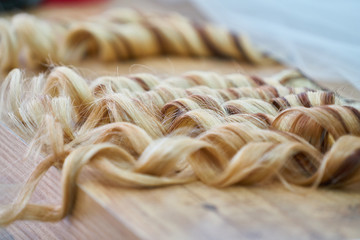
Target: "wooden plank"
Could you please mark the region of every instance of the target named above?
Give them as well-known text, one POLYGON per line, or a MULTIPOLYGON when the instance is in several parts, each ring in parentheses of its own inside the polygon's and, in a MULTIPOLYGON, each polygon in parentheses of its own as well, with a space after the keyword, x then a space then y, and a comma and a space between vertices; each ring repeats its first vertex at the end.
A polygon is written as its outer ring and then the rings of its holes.
POLYGON ((109 186, 95 182, 88 182, 82 184, 84 190, 89 192, 105 206, 118 216, 119 221, 128 222, 132 230, 143 239, 152 239, 154 235, 159 239, 241 239, 344 239, 360 237, 360 194, 354 192, 319 190, 313 190, 297 188, 297 192, 291 192, 278 185, 271 185, 264 187, 234 187, 223 189, 210 188, 200 183, 191 184, 184 186, 177 186, 153 189, 126 189, 109 186))

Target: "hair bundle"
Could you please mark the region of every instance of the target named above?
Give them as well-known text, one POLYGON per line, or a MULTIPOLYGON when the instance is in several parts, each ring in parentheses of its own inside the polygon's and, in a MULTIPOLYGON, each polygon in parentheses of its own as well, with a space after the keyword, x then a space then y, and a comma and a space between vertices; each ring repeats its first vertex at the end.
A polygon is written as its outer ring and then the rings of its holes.
POLYGON ((8 70, 22 65, 33 67, 49 63, 57 63, 68 64, 91 57, 105 62, 130 59, 160 55, 172 55, 202 57, 207 57, 211 56, 241 60, 256 64, 266 64, 274 61, 255 49, 245 35, 233 33, 222 27, 209 24, 194 23, 179 14, 146 14, 130 9, 118 9, 106 12, 99 16, 84 20, 70 21, 66 19, 50 22, 28 14, 18 14, 9 19, 1 19, 0 24, 0 47, 2 58, 0 65, 1 70, 8 70))
MULTIPOLYGON (((321 89, 298 71, 288 70, 267 78, 237 74, 223 75, 211 72, 192 71, 176 77, 161 77, 150 74, 134 74, 127 76, 103 76, 90 81, 71 68, 63 66, 51 68, 48 72, 29 77, 19 69, 12 70, 5 79, 1 88, 0 103, 2 118, 23 137, 46 156, 33 172, 12 205, 0 210, 0 224, 7 224, 20 219, 29 220, 58 221, 70 212, 75 200, 77 179, 84 166, 91 165, 105 178, 122 186, 135 187, 153 187, 201 181, 205 184, 217 187, 224 187, 238 184, 247 185, 279 181, 287 185, 345 187, 360 181, 360 104, 342 97, 333 92, 321 89), (62 199, 59 206, 30 204, 29 200, 38 183, 52 165, 62 169, 62 199), (305 85, 293 84, 293 79, 306 81, 305 85)), ((109 61, 161 54, 170 54, 190 56, 216 56, 247 60, 256 63, 265 63, 271 60, 254 50, 242 36, 211 25, 196 25, 180 15, 143 14, 127 9, 120 14, 116 11, 107 13, 104 17, 70 23, 51 24, 28 15, 20 15, 0 22, 0 48, 3 55, 0 65, 2 69, 8 69, 19 65, 21 48, 26 47, 31 61, 44 62, 48 56, 56 60, 79 59, 92 55, 103 61, 109 61)))

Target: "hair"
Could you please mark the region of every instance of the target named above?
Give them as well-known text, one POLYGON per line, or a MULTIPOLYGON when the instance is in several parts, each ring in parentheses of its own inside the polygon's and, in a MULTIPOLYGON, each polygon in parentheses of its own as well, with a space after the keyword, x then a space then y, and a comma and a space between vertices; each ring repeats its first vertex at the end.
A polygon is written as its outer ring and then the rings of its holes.
POLYGON ((176 13, 166 14, 146 14, 130 9, 116 9, 88 19, 75 21, 63 20, 54 21, 44 20, 28 14, 18 14, 11 18, 0 20, 0 47, 2 58, 0 62, 0 69, 6 71, 21 66, 21 62, 27 67, 34 67, 50 63, 58 63, 67 64, 82 60, 86 58, 92 57, 104 62, 160 55, 172 55, 202 57, 207 57, 211 56, 241 60, 256 64, 266 64, 274 62, 252 46, 246 35, 234 33, 224 28, 210 24, 195 23, 176 13), (26 59, 21 59, 24 55, 26 59))
MULTIPOLYGON (((84 165, 91 165, 105 178, 122 186, 133 187, 155 187, 199 181, 215 187, 224 187, 241 184, 245 185, 264 184, 278 180, 285 185, 344 187, 360 182, 360 104, 320 88, 297 70, 288 70, 267 78, 236 74, 222 75, 210 72, 192 71, 176 77, 161 78, 150 74, 135 74, 127 76, 105 76, 94 79, 86 79, 74 69, 60 65, 33 77, 28 77, 19 69, 11 70, 1 86, 0 107, 3 120, 26 140, 34 151, 40 151, 46 156, 37 166, 13 203, 0 211, 0 224, 4 225, 20 219, 25 220, 58 221, 68 214, 75 202, 77 179, 84 165), (62 200, 59 206, 29 204, 30 197, 44 174, 53 166, 61 168, 62 200), (291 79, 300 79, 304 86, 293 86, 291 79)), ((128 15, 107 14, 105 19, 61 26, 65 34, 65 52, 81 56, 96 53, 101 60, 111 60, 165 53, 202 56, 215 55, 249 59, 255 62, 266 58, 261 55, 251 54, 252 50, 240 44, 244 40, 225 31, 210 27, 197 28, 181 16, 173 15, 142 15, 135 11, 126 10, 128 15), (132 44, 148 51, 131 52, 132 44), (169 21, 158 21, 167 17, 169 21)), ((1 44, 8 46, 19 44, 10 32, 18 30, 16 16, 10 26, 0 22, 0 28, 9 36, 1 39, 1 44)), ((59 56, 63 56, 44 48, 54 43, 54 39, 45 37, 42 41, 50 43, 42 48, 30 48, 44 61, 42 51, 59 56)), ((18 55, 8 54, 3 66, 13 66, 18 55)), ((34 40, 22 38, 23 44, 37 44, 34 40)))

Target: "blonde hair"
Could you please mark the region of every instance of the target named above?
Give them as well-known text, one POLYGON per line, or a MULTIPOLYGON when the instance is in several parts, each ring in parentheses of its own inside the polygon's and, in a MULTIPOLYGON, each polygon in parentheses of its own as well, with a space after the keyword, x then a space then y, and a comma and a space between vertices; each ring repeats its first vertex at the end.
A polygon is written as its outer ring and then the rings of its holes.
MULTIPOLYGON (((273 181, 281 181, 287 188, 291 185, 344 187, 360 181, 360 103, 342 98, 335 93, 321 89, 298 71, 288 70, 267 78, 252 77, 239 74, 222 75, 210 72, 192 71, 176 77, 161 78, 150 74, 135 74, 127 76, 105 76, 92 80, 86 79, 71 68, 62 66, 50 69, 47 73, 28 78, 20 69, 11 70, 1 87, 0 104, 2 118, 26 140, 32 142, 32 148, 41 151, 46 157, 38 165, 12 205, 0 210, 0 224, 8 224, 18 219, 29 220, 58 221, 69 213, 75 201, 76 181, 83 167, 90 164, 106 178, 123 186, 138 187, 152 187, 200 181, 211 186, 224 187, 236 184, 260 184, 273 181), (51 166, 62 168, 62 203, 58 206, 40 205, 27 203, 41 178, 51 166), (299 81, 293 83, 290 79, 301 79, 305 86, 299 86, 299 81)), ((67 40, 76 55, 96 49, 101 60, 110 47, 119 46, 119 38, 110 37, 125 34, 129 30, 146 35, 156 27, 164 39, 176 39, 166 53, 203 55, 191 51, 191 46, 185 51, 187 32, 180 38, 177 22, 185 29, 192 27, 188 21, 183 19, 172 22, 173 15, 160 17, 170 17, 164 27, 157 19, 161 16, 148 15, 144 25, 142 16, 130 12, 121 20, 117 20, 115 15, 100 21, 113 21, 107 33, 96 35, 101 28, 85 27, 80 30, 76 28, 65 27, 67 40), (136 28, 123 29, 124 24, 138 24, 136 28), (116 22, 121 22, 120 26, 113 26, 116 22), (81 43, 73 43, 77 38, 81 43)), ((241 56, 237 49, 229 44, 224 45, 223 53, 229 53, 229 57, 241 56)), ((230 35, 214 34, 213 44, 227 39, 230 35)), ((8 45, 13 42, 11 37, 6 39, 8 45)))
POLYGON ((224 28, 207 23, 201 24, 192 22, 186 18, 176 13, 168 14, 146 14, 130 9, 116 9, 85 20, 70 21, 65 19, 56 21, 43 20, 28 14, 18 14, 11 18, 0 20, 0 50, 3 57, 0 63, 0 69, 5 71, 20 66, 20 58, 25 55, 25 66, 34 67, 49 63, 58 63, 67 64, 82 60, 89 57, 94 57, 104 62, 168 54, 184 56, 207 57, 212 56, 242 60, 257 64, 265 64, 275 62, 255 49, 245 35, 233 33, 224 28))

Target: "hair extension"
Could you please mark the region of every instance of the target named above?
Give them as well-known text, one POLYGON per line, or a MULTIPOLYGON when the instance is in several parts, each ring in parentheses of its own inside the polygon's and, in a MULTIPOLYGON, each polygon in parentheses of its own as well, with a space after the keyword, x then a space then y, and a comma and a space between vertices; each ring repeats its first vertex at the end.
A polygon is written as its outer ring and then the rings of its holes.
MULTIPOLYGON (((69 154, 65 150, 63 159, 62 178, 63 199, 60 206, 48 206, 28 204, 29 196, 44 172, 56 161, 61 160, 53 155, 45 159, 36 169, 24 188, 26 191, 21 192, 15 204, 2 213, 1 223, 6 224, 16 219, 56 221, 65 216, 70 210, 74 202, 76 187, 74 183, 83 165, 93 162, 98 170, 102 172, 104 177, 123 185, 130 186, 155 186, 184 183, 195 180, 195 176, 207 184, 218 186, 226 186, 237 183, 248 184, 260 183, 275 178, 301 185, 317 184, 332 185, 343 185, 358 181, 359 164, 350 170, 345 166, 356 161, 360 146, 360 138, 352 136, 341 137, 327 154, 323 155, 310 144, 298 137, 269 130, 260 130, 250 131, 237 124, 228 124, 212 130, 196 139, 185 137, 166 137, 149 143, 144 141, 144 145, 149 144, 136 161, 123 147, 110 143, 102 143, 79 146, 69 154), (213 140, 217 134, 220 140, 213 140)), ((126 138, 140 137, 133 135, 135 131, 127 131, 126 138)), ((125 123, 116 123, 120 126, 125 123)))
POLYGON ((91 23, 74 25, 70 28, 65 40, 65 45, 66 53, 71 55, 65 57, 79 59, 86 55, 97 54, 100 59, 104 61, 109 61, 117 59, 124 59, 163 54, 172 54, 184 56, 214 56, 238 59, 242 59, 250 62, 257 63, 270 62, 250 46, 249 42, 245 36, 233 34, 227 30, 216 26, 206 24, 204 25, 194 24, 185 18, 175 15, 166 17, 155 17, 143 19, 142 21, 123 24, 114 23, 109 21, 105 28, 98 23, 91 23))
MULTIPOLYGON (((62 66, 52 68, 46 73, 30 77, 18 69, 12 70, 5 79, 0 90, 1 118, 30 143, 31 150, 42 153, 45 157, 37 166, 11 205, 0 208, 0 225, 5 225, 17 220, 57 221, 69 214, 76 199, 77 179, 84 166, 88 165, 102 177, 121 186, 144 188, 188 183, 196 180, 215 187, 262 184, 279 181, 286 185, 345 187, 360 181, 360 104, 321 88, 297 70, 287 70, 270 77, 246 76, 242 74, 223 75, 211 72, 192 71, 175 77, 160 77, 150 74, 134 74, 126 76, 104 76, 94 79, 86 79, 74 69, 62 66), (42 177, 52 165, 61 169, 62 200, 58 205, 41 205, 29 203, 31 196, 42 177)), ((64 20, 52 23, 27 15, 17 15, 13 18, 0 21, 0 50, 4 57, 0 64, 1 70, 8 70, 20 65, 25 48, 28 65, 44 63, 48 57, 55 61, 79 60, 92 56, 102 61, 111 61, 163 54, 204 57, 211 56, 231 58, 260 64, 270 62, 268 58, 251 47, 244 36, 234 34, 225 29, 208 24, 198 25, 177 14, 142 13, 134 10, 113 10, 95 18, 71 23, 64 20)))
POLYGON ((104 62, 168 54, 183 56, 205 57, 214 56, 242 60, 256 64, 272 63, 273 61, 252 47, 246 36, 233 33, 221 27, 208 24, 197 24, 176 13, 169 14, 145 13, 130 9, 115 9, 85 20, 71 21, 64 19, 50 22, 28 14, 18 14, 8 20, 1 20, 0 25, 0 52, 4 58, 0 63, 0 69, 6 71, 19 66, 21 62, 30 67, 34 67, 49 63, 74 63, 90 56, 94 56, 104 62))
MULTIPOLYGON (((22 123, 16 126, 24 129, 23 134, 33 135, 41 124, 42 115, 47 114, 50 110, 62 124, 68 138, 76 134, 71 130, 76 126, 83 132, 100 125, 114 121, 122 121, 131 122, 143 127, 154 136, 162 136, 167 130, 163 128, 163 118, 167 121, 174 117, 172 113, 166 112, 169 106, 173 105, 172 101, 180 101, 193 102, 193 106, 187 106, 180 102, 176 103, 184 106, 186 110, 205 109, 212 110, 224 116, 239 113, 263 113, 274 116, 277 111, 269 103, 265 102, 277 97, 309 90, 305 88, 292 88, 280 86, 274 87, 264 84, 257 87, 240 87, 248 84, 242 80, 238 85, 234 85, 234 79, 248 79, 247 82, 256 85, 251 78, 246 78, 240 74, 231 74, 231 86, 236 88, 215 89, 204 85, 210 80, 197 81, 197 85, 184 85, 185 89, 171 86, 174 78, 160 79, 153 75, 147 74, 124 77, 102 77, 94 81, 97 84, 90 84, 72 69, 64 67, 53 68, 47 76, 41 75, 25 80, 31 90, 21 90, 25 85, 20 82, 24 76, 19 70, 13 70, 5 80, 3 90, 7 89, 7 101, 3 100, 7 108, 7 113, 13 120, 22 123), (110 79, 118 85, 118 87, 111 87, 99 79, 110 79), (262 99, 265 105, 271 106, 270 108, 263 108, 259 112, 260 102, 255 99, 262 99), (29 93, 24 95, 24 91, 29 93), (239 105, 243 105, 241 110, 239 105)), ((217 76, 216 74, 196 72, 203 78, 217 76)), ((179 78, 178 82, 188 82, 189 78, 179 78)), ((178 116, 180 112, 179 108, 175 110, 178 116)), ((184 76, 194 76, 193 72, 184 76)), ((229 87, 225 85, 221 87, 229 87)))
POLYGON ((47 74, 28 79, 18 70, 13 70, 4 81, 1 93, 1 106, 9 122, 29 139, 35 139, 39 136, 48 136, 38 140, 37 144, 47 156, 38 166, 11 207, 3 209, 1 224, 6 224, 18 219, 27 219, 53 221, 61 219, 70 211, 75 199, 75 181, 84 165, 93 165, 105 177, 121 185, 137 187, 159 186, 184 183, 199 180, 209 185, 223 187, 235 184, 258 184, 276 179, 286 184, 343 186, 359 181, 358 153, 360 148, 360 114, 357 103, 347 101, 334 93, 305 88, 272 87, 266 79, 259 81, 257 77, 248 77, 240 75, 221 76, 213 73, 197 72, 186 73, 181 77, 160 78, 147 74, 118 77, 102 77, 90 82, 68 67, 56 67, 47 74), (37 184, 50 166, 62 166, 62 179, 63 199, 60 206, 48 206, 29 204, 29 199, 37 184))

